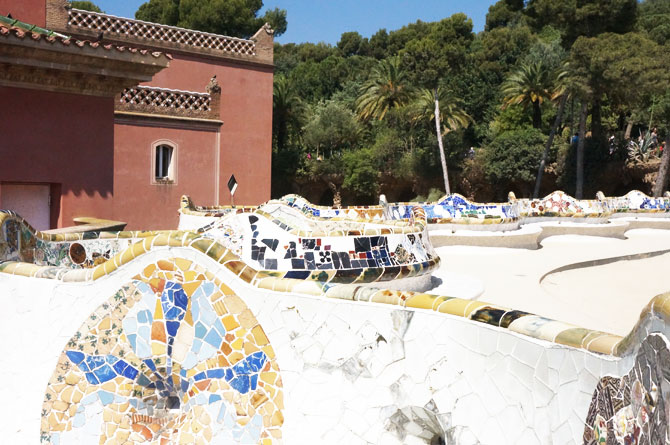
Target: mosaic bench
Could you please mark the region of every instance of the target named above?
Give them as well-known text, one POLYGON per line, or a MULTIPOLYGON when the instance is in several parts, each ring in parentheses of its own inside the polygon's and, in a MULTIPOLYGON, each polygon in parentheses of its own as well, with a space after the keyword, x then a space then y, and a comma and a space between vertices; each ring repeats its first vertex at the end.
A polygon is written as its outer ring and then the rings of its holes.
MULTIPOLYGON (((205 237, 216 239, 239 256, 244 263, 271 274, 291 278, 320 280, 324 282, 366 284, 385 281, 394 281, 389 285, 415 290, 424 290, 432 287, 431 272, 439 266, 440 259, 435 253, 426 232, 425 217, 421 209, 416 208, 414 221, 393 222, 383 225, 368 222, 336 221, 305 221, 302 214, 282 205, 267 205, 249 212, 239 208, 223 217, 213 217, 212 222, 197 231, 205 237)), ((48 234, 36 232, 15 213, 0 211, 0 238, 8 241, 0 244, 0 257, 20 260, 46 266, 65 266, 75 269, 86 269, 100 264, 137 241, 158 234, 167 235, 171 232, 107 232, 79 234, 48 234)))
POLYGON ((665 196, 656 198, 650 197, 640 191, 634 190, 621 197, 605 197, 602 192, 598 192, 597 197, 600 201, 604 202, 612 209, 613 213, 611 217, 611 221, 625 221, 628 225, 628 229, 670 229, 670 193, 666 191, 665 196))
POLYGON ((427 235, 425 214, 421 208, 415 208, 411 219, 406 221, 377 221, 331 218, 308 217, 295 209, 280 202, 271 201, 253 210, 247 209, 222 208, 217 212, 223 216, 199 216, 189 199, 185 196, 180 213, 189 219, 180 222, 180 228, 195 229, 206 237, 216 239, 239 256, 249 265, 261 270, 283 273, 288 278, 305 279, 329 271, 334 274, 329 280, 334 283, 368 283, 382 281, 393 281, 389 286, 398 286, 415 290, 426 290, 432 286, 431 271, 439 266, 439 257, 435 253, 427 235))
POLYGON ((624 338, 481 302, 426 294, 286 278, 253 269, 218 241, 193 232, 162 232, 148 235, 91 269, 38 265, 30 260, 30 236, 12 235, 18 217, 5 213, 2 220, 4 249, 0 261, 0 300, 3 305, 0 349, 5 365, 0 370, 6 399, 20 401, 5 412, 0 434, 9 443, 37 442, 62 445, 100 442, 149 443, 325 443, 406 443, 411 441, 498 444, 580 443, 664 443, 669 439, 670 395, 669 293, 651 300, 632 332, 624 338))
POLYGON ((626 221, 610 221, 612 212, 607 204, 599 200, 578 200, 561 191, 556 191, 541 199, 517 199, 512 191, 508 196, 509 201, 517 203, 520 209, 521 223, 524 227, 539 227, 542 231, 537 240, 539 244, 546 237, 561 235, 579 235, 609 237, 624 239, 625 233, 630 227, 626 221))
POLYGON ((459 194, 452 194, 443 197, 435 203, 421 202, 387 203, 385 196, 381 194, 379 206, 357 206, 338 208, 319 206, 310 203, 299 195, 288 195, 280 199, 286 204, 299 209, 304 213, 308 215, 327 218, 340 217, 374 220, 399 220, 411 218, 412 209, 417 206, 423 208, 426 213, 429 230, 443 230, 447 229, 462 230, 513 230, 519 227, 519 215, 516 205, 508 203, 474 203, 459 194))
POLYGON ((557 221, 570 219, 572 221, 597 224, 607 222, 612 213, 608 205, 598 200, 578 200, 561 191, 556 191, 541 199, 517 199, 513 192, 508 193, 508 201, 518 204, 522 224, 526 224, 536 222, 557 221))
POLYGON ((607 197, 601 192, 597 192, 597 199, 602 202, 613 212, 612 217, 638 216, 642 215, 647 216, 651 216, 666 217, 670 216, 670 193, 666 192, 665 196, 661 197, 651 197, 637 190, 632 190, 625 195, 620 197, 607 197))

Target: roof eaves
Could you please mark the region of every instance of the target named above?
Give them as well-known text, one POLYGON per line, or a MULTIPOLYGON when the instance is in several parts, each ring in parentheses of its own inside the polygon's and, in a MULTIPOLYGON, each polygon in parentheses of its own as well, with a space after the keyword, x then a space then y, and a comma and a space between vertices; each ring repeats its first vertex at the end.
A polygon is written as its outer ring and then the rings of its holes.
POLYGON ((78 40, 66 35, 51 31, 13 19, 0 15, 0 36, 12 36, 20 39, 24 39, 28 36, 33 40, 38 41, 42 40, 49 43, 53 44, 57 42, 64 46, 69 46, 74 45, 80 48, 89 47, 93 49, 102 49, 108 51, 117 51, 122 53, 126 52, 143 56, 158 58, 164 57, 168 60, 173 60, 169 54, 158 51, 152 51, 125 46, 121 46, 110 44, 103 44, 86 40, 78 40))
POLYGON ((34 34, 43 35, 49 37, 57 37, 65 39, 69 39, 69 36, 34 25, 19 21, 19 20, 0 15, 0 26, 4 26, 11 29, 12 28, 20 29, 20 30, 34 34))

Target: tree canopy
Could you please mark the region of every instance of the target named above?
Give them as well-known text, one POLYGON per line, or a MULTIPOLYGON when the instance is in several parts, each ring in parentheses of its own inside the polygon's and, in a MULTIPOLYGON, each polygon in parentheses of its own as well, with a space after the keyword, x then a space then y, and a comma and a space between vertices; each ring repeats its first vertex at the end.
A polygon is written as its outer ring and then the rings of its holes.
MULTIPOLYGON (((419 20, 396 29, 381 29, 367 37, 354 29, 342 34, 336 45, 315 42, 274 44, 275 80, 273 108, 273 197, 295 191, 318 203, 367 204, 376 201, 375 194, 382 191, 391 200, 409 200, 453 183, 453 189, 477 200, 503 199, 511 188, 523 197, 560 187, 569 193, 584 190, 584 195, 625 193, 630 187, 651 191, 650 175, 635 177, 635 161, 624 148, 636 137, 658 126, 658 141, 670 134, 670 0, 499 0, 489 8, 484 31, 475 34, 471 19, 461 12, 430 23, 419 20)), ((279 35, 286 30, 288 17, 283 9, 264 10, 262 0, 148 0, 136 13, 138 19, 241 37, 251 36, 267 21, 279 35)))
POLYGON ((75 0, 70 2, 73 8, 95 12, 102 13, 103 11, 94 3, 90 1, 79 1, 75 0))
POLYGON ((278 8, 267 10, 263 16, 258 15, 263 6, 263 0, 151 0, 141 5, 135 15, 136 19, 214 33, 239 37, 248 37, 252 35, 266 22, 270 24, 274 30, 276 36, 283 34, 287 27, 286 11, 278 8))

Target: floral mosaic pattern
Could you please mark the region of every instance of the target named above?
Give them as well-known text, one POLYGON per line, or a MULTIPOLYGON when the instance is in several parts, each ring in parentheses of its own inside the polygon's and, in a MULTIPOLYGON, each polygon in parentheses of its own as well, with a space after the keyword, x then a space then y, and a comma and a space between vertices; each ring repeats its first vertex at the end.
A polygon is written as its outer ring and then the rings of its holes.
POLYGON ((670 416, 670 352, 667 339, 663 335, 652 334, 644 340, 637 355, 633 369, 622 378, 608 377, 601 379, 595 391, 587 417, 584 433, 584 444, 589 445, 604 444, 628 445, 639 444, 650 445, 670 443, 670 431, 668 424, 670 416))
POLYGON ((42 415, 42 442, 61 445, 88 443, 153 443, 160 444, 251 443, 272 444, 281 439, 283 400, 281 379, 273 350, 263 330, 243 301, 199 266, 187 260, 176 258, 150 265, 97 310, 67 344, 47 388, 42 415))

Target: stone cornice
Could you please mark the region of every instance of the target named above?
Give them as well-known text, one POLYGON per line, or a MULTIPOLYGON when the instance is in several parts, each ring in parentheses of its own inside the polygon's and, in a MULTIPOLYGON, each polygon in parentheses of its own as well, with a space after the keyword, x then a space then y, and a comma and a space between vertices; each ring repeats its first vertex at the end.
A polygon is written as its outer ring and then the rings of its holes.
POLYGON ((151 79, 155 73, 168 66, 170 60, 166 55, 132 49, 56 37, 46 37, 0 26, 0 85, 100 96, 113 96, 123 89, 151 79))
POLYGON ((221 90, 214 76, 207 87, 207 92, 202 93, 144 86, 139 86, 126 89, 115 98, 115 112, 125 112, 131 115, 145 115, 168 116, 178 118, 218 121, 220 116, 220 102, 221 90))
POLYGON ((163 51, 202 55, 244 64, 252 64, 266 66, 273 66, 273 31, 266 23, 250 40, 242 39, 169 26, 70 8, 67 0, 47 0, 47 27, 53 30, 87 38, 102 38, 106 42, 159 49, 163 51))

